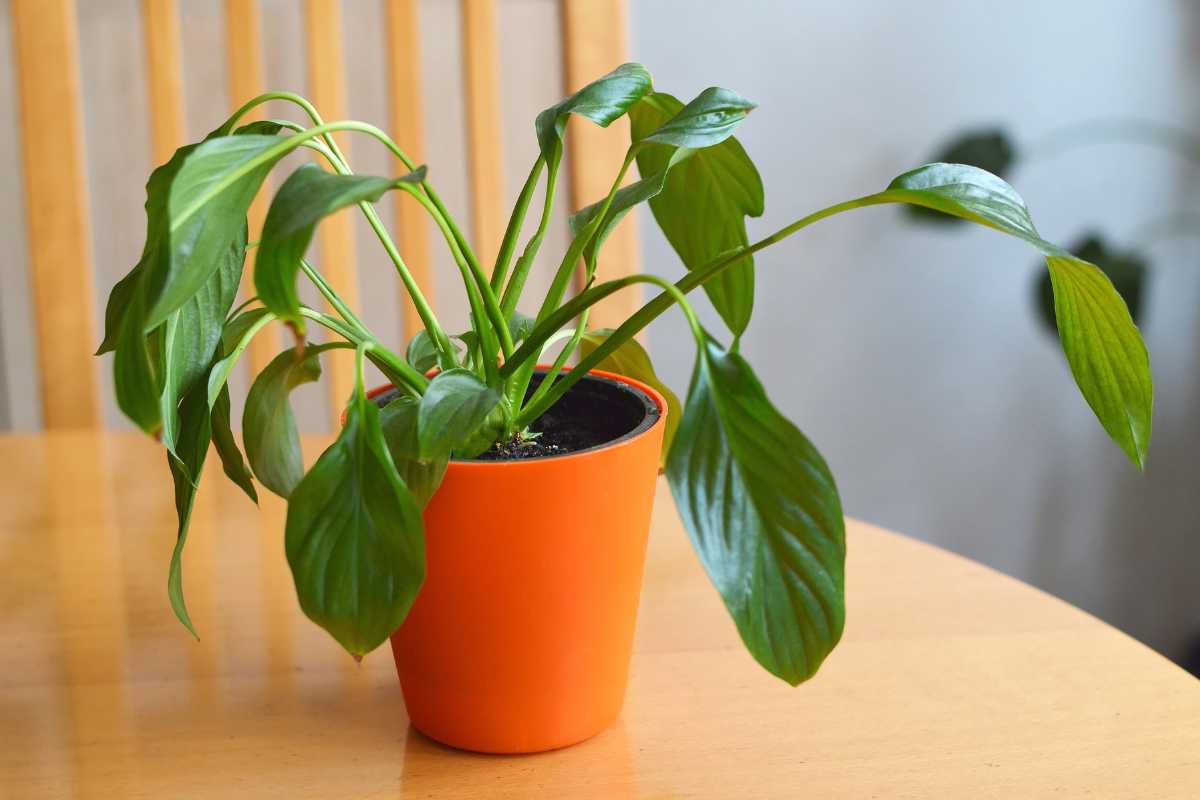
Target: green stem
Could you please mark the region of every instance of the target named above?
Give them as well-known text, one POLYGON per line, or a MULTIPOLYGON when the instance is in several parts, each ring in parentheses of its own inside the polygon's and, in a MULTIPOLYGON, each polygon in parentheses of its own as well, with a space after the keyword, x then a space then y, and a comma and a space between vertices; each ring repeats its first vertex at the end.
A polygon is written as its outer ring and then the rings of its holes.
MULTIPOLYGON (((592 369, 675 303, 680 295, 684 295, 716 276, 742 258, 780 241, 817 221, 851 209, 896 202, 912 202, 902 194, 885 191, 834 205, 813 213, 752 244, 738 248, 718 257, 707 265, 690 272, 674 284, 671 291, 666 290, 647 302, 612 333, 603 343, 581 360, 568 374, 558 381, 542 402, 541 410, 526 408, 521 416, 532 420, 531 411, 542 413, 592 369)), ((501 378, 514 371, 547 339, 566 321, 586 308, 626 285, 651 276, 636 275, 602 284, 574 298, 536 328, 513 356, 512 369, 507 363, 501 371, 501 378), (554 327, 550 324, 564 316, 554 327)), ((689 316, 695 334, 698 330, 698 321, 689 316)))
MULTIPOLYGON (((587 245, 598 230, 615 196, 626 173, 633 162, 636 149, 636 144, 628 149, 622 165, 600 210, 584 230, 574 237, 557 270, 536 319, 539 326, 559 305, 578 262, 587 245)), ((512 372, 506 386, 507 397, 515 408, 523 402, 536 365, 535 361, 524 361, 515 357, 510 360, 518 365, 512 372)))
POLYGON ((521 228, 524 222, 532 196, 545 163, 543 158, 539 156, 535 162, 519 195, 510 218, 493 270, 490 286, 495 294, 501 292, 521 228))
MULTIPOLYGON (((563 377, 557 374, 563 364, 556 361, 555 370, 543 378, 543 384, 521 411, 517 414, 513 424, 515 430, 522 430, 551 408, 573 385, 604 358, 592 360, 596 352, 607 345, 618 335, 616 331, 600 347, 563 377), (551 386, 542 392, 548 381, 551 386), (584 368, 585 361, 592 363, 584 368)), ((669 297, 668 307, 672 304, 678 304, 685 315, 698 346, 703 346, 705 334, 693 307, 687 300, 684 292, 675 284, 655 275, 634 275, 611 283, 621 283, 613 291, 635 283, 651 283, 659 286, 664 291, 660 297, 669 297)), ((567 348, 573 351, 584 328, 580 325, 567 348)), ((585 321, 588 313, 586 309, 581 314, 585 321)), ((622 343, 630 338, 632 334, 623 338, 622 343)))
MULTIPOLYGON (((472 314, 474 327, 479 334, 483 350, 483 364, 490 382, 497 377, 497 356, 502 348, 506 358, 512 349, 512 341, 498 305, 494 301, 490 306, 480 293, 464 255, 453 235, 453 231, 439 218, 435 217, 462 276, 472 314), (490 317, 491 325, 487 324, 490 317), (498 342, 497 335, 501 337, 498 342)), ((400 187, 428 209, 431 200, 417 188, 403 183, 400 187)))
POLYGON ((556 154, 549 164, 542 212, 537 229, 526 245, 514 268, 513 272, 503 293, 501 308, 506 320, 514 313, 533 263, 544 239, 551 218, 556 191, 558 174, 561 161, 560 154, 556 154))
MULTIPOLYGON (((424 296, 408 269, 374 209, 369 203, 363 202, 358 205, 395 266, 421 320, 423 325, 445 357, 456 364, 456 355, 454 349, 424 296)), ((230 119, 227 124, 231 129, 240 117, 259 104, 276 99, 288 101, 302 108, 314 124, 316 128, 304 129, 296 135, 311 139, 313 130, 319 130, 329 152, 325 154, 330 163, 339 174, 351 174, 348 164, 332 135, 333 131, 342 128, 330 128, 313 105, 305 97, 289 92, 272 92, 258 96, 241 107, 230 119)), ((353 128, 347 125, 346 130, 356 130, 370 134, 386 147, 412 172, 417 166, 386 133, 376 127, 357 122, 353 128)), ((276 121, 286 128, 294 131, 298 126, 286 121, 276 121)), ((432 188, 423 180, 422 187, 432 195, 432 188)))
POLYGON ((345 303, 312 265, 302 258, 300 262, 300 268, 327 301, 343 318, 349 325, 362 334, 370 336, 374 338, 363 322, 345 303))
POLYGON ((336 333, 357 346, 367 341, 372 345, 368 356, 398 388, 404 389, 419 397, 428 385, 429 380, 405 361, 385 347, 377 340, 352 329, 335 318, 306 307, 301 307, 301 315, 336 333))

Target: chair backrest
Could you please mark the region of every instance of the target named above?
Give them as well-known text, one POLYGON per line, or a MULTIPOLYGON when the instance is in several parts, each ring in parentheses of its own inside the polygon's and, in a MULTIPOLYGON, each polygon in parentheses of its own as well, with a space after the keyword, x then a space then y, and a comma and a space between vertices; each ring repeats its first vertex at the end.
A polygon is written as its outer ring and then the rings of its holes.
MULTIPOLYGON (((75 0, 10 0, 24 189, 30 295, 42 421, 45 429, 100 428, 104 417, 95 349, 98 333, 87 183, 88 172, 81 101, 79 35, 75 0)), ((485 260, 497 250, 506 222, 501 126, 497 0, 461 0, 464 106, 472 236, 485 260)), ((162 163, 186 139, 179 0, 141 0, 144 70, 153 163, 162 163)), ((419 162, 425 149, 418 0, 381 0, 383 8, 387 92, 391 109, 391 133, 419 162)), ((560 0, 557 11, 561 21, 564 91, 570 91, 625 60, 625 0, 560 0)), ((328 120, 347 116, 342 0, 308 0, 291 12, 303 16, 307 94, 328 120)), ((225 57, 230 102, 234 107, 265 89, 261 0, 224 0, 225 57)), ((604 193, 625 151, 620 139, 574 123, 567 157, 571 204, 578 208, 604 193), (582 146, 588 158, 570 158, 582 146)), ((359 295, 353 219, 343 212, 321 225, 317 257, 331 283, 355 306, 359 295)), ((428 223, 416 203, 395 203, 395 223, 406 261, 428 296, 437 298, 428 223)), ((630 219, 607 241, 605 270, 610 274, 637 270, 636 237, 630 219)), ((330 410, 338 408, 350 390, 349 363, 331 359, 330 410)), ((631 309, 637 298, 633 292, 617 294, 591 315, 595 325, 603 325, 631 309)), ((266 338, 258 341, 248 357, 252 368, 261 368, 278 348, 266 338)), ((398 333, 410 337, 420 324, 408 303, 398 333)), ((261 196, 251 211, 251 228, 260 225, 265 209, 261 196)), ((121 233, 140 238, 142 229, 121 233)))

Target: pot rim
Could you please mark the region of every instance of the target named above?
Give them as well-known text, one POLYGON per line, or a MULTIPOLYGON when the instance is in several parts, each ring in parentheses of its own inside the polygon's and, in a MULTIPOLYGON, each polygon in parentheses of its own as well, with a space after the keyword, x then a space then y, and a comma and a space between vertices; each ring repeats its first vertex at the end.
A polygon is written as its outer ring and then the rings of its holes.
MULTIPOLYGON (((643 428, 637 427, 613 440, 578 451, 564 454, 538 456, 530 458, 497 460, 468 460, 450 459, 449 468, 460 469, 516 468, 524 465, 531 466, 550 461, 562 461, 593 456, 601 452, 633 444, 659 426, 664 425, 668 412, 667 404, 663 396, 652 387, 636 379, 613 372, 593 369, 588 371, 587 375, 603 378, 623 384, 650 399, 659 411, 653 422, 643 428)), ((394 388, 394 384, 386 383, 367 391, 367 398, 371 399, 394 388)), ((536 369, 548 372, 552 365, 539 364, 536 369)), ((565 366, 560 370, 567 373, 573 367, 565 366)))

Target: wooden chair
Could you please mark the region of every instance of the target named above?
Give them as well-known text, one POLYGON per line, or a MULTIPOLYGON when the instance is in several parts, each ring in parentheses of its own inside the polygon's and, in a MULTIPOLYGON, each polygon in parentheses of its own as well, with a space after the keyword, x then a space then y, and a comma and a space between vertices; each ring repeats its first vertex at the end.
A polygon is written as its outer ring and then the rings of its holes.
MULTIPOLYGON (((75 0, 12 0, 12 10, 35 342, 43 423, 47 430, 102 427, 97 360, 92 355, 100 336, 93 311, 95 286, 88 205, 80 91, 79 44, 75 0)), ((497 0, 461 0, 472 237, 485 259, 499 247, 511 198, 504 197, 498 130, 501 111, 498 81, 497 0)), ((175 0, 141 0, 153 163, 162 163, 185 140, 179 10, 175 0)), ((565 91, 572 90, 625 60, 625 0, 560 0, 565 91)), ((392 135, 419 161, 423 147, 417 0, 382 0, 386 22, 387 65, 392 135)), ((303 15, 308 69, 307 93, 328 120, 346 117, 341 0, 308 0, 294 12, 303 15)), ((235 106, 264 90, 261 19, 259 0, 224 0, 230 100, 235 106)), ((572 129, 568 154, 571 203, 578 208, 603 194, 624 153, 620 136, 603 137, 590 125, 572 129), (587 159, 570 157, 579 147, 586 148, 587 159)), ((322 225, 316 256, 330 280, 353 305, 358 301, 356 255, 350 217, 342 213, 322 225)), ((395 226, 407 261, 429 298, 436 298, 427 223, 416 203, 397 203, 395 226)), ((630 222, 607 241, 608 263, 622 272, 634 271, 637 261, 636 243, 630 222)), ((637 297, 631 292, 617 294, 591 316, 601 326, 633 309, 637 297)), ((337 409, 349 392, 349 364, 335 362, 330 372, 331 409, 337 409)), ((265 340, 249 354, 251 365, 261 368, 274 352, 265 340)), ((413 313, 402 314, 402 336, 411 336, 420 324, 413 313)), ((265 209, 261 196, 251 213, 251 228, 261 223, 265 209)))

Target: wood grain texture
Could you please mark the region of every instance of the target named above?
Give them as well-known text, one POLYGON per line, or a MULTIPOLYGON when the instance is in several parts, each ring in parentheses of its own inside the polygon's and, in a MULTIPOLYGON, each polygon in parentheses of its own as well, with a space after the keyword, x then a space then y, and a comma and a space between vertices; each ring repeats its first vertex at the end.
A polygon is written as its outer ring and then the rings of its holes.
POLYGON ((93 320, 94 287, 79 82, 78 34, 73 0, 13 0, 11 4, 20 106, 20 130, 31 283, 43 424, 47 429, 92 428, 100 426, 97 366, 92 354, 98 342, 93 320))
MULTIPOLYGON (((308 97, 327 122, 346 118, 346 95, 340 0, 305 0, 305 22, 307 53, 308 97)), ((355 209, 345 209, 324 219, 318 227, 318 258, 315 265, 352 309, 360 309, 355 241, 352 214, 360 213, 355 209)), ((353 359, 334 355, 322 361, 328 378, 331 425, 336 429, 340 413, 352 390, 355 381, 353 359)), ((338 144, 348 161, 351 157, 348 137, 337 137, 338 144)))
MULTIPOLYGON (((386 0, 385 6, 387 35, 386 40, 390 104, 391 135, 415 163, 424 162, 424 113, 421 87, 419 9, 417 0, 386 0)), ((399 194, 395 199, 395 219, 399 248, 410 272, 427 299, 436 311, 436 290, 430 250, 428 217, 420 206, 410 198, 399 194)), ((401 333, 406 341, 424 328, 409 295, 401 287, 403 306, 401 333)))
MULTIPOLYGON (((7 797, 392 797, 667 797, 1194 798, 1200 782, 1200 682, 1137 642, 1074 607, 976 563, 861 522, 848 522, 847 627, 843 641, 813 681, 792 690, 754 665, 690 548, 663 483, 656 500, 630 684, 623 716, 611 728, 581 745, 537 756, 482 757, 437 746, 410 728, 387 648, 357 666, 298 610, 282 550, 284 503, 269 495, 258 510, 211 466, 200 491, 190 541, 210 546, 185 553, 183 577, 201 640, 195 643, 171 616, 162 586, 174 538, 174 512, 159 446, 137 434, 67 432, 0 438, 0 463, 21 463, 0 484, 0 709, 0 783, 7 797)), ((310 461, 330 439, 308 436, 303 444, 310 461)))
MULTIPOLYGON (((563 44, 566 92, 571 93, 623 63, 627 53, 627 9, 625 0, 565 0, 562 4, 563 44)), ((567 157, 572 209, 579 209, 604 198, 620 168, 629 143, 628 120, 624 117, 604 130, 589 121, 572 117, 568 123, 567 157)), ((596 278, 601 281, 626 276, 640 271, 635 214, 627 214, 607 238, 600 256, 596 278)), ((615 327, 624 321, 640 306, 642 292, 635 286, 622 290, 593 307, 589 321, 590 327, 615 327)), ((635 180, 633 167, 625 182, 635 180)))
POLYGON ((142 7, 143 29, 146 58, 146 79, 151 121, 151 140, 153 152, 153 163, 157 166, 166 162, 177 148, 186 143, 185 114, 180 50, 181 44, 178 9, 174 0, 143 0, 142 7))
MULTIPOLYGON (((264 92, 263 63, 263 48, 261 34, 261 13, 258 0, 225 0, 225 12, 230 102, 230 114, 246 102, 264 92)), ((259 333, 250 343, 247 364, 251 375, 257 375, 280 350, 280 338, 277 331, 270 328, 259 333)), ((250 240, 258 240, 268 203, 267 195, 260 193, 248 211, 249 236, 250 240)), ((253 257, 249 256, 242 282, 243 299, 254 295, 253 278, 253 257)), ((245 122, 263 118, 262 106, 258 106, 246 116, 245 122)))
POLYGON ((503 165, 503 153, 500 136, 501 107, 496 12, 496 0, 462 0, 464 73, 473 246, 487 274, 491 272, 506 226, 503 165))

